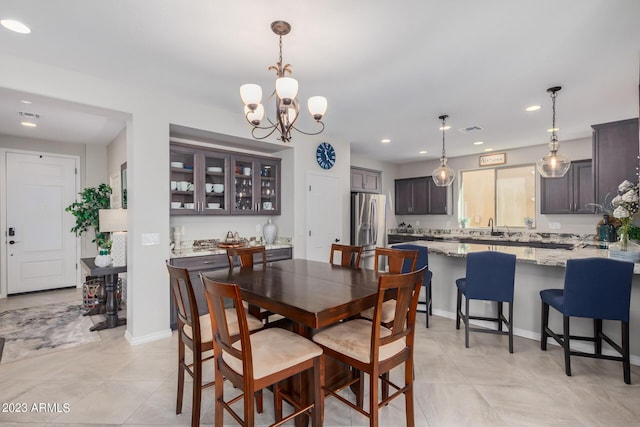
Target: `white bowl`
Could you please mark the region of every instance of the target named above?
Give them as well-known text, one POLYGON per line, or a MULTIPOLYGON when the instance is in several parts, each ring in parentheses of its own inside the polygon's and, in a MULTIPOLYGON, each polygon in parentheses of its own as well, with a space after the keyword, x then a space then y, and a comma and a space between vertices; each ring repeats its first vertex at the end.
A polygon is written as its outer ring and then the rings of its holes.
POLYGON ((222 172, 222 167, 209 167, 208 166, 207 171, 212 172, 222 172))
POLYGON ((220 209, 220 203, 208 203, 207 206, 210 209, 220 209))
POLYGON ((184 166, 183 162, 171 162, 170 165, 172 167, 181 168, 185 167, 184 166))
POLYGON ((187 209, 194 209, 195 205, 195 203, 185 203, 184 206, 187 209))
POLYGON ((171 202, 171 208, 181 208, 182 206, 182 202, 171 202))
POLYGON ((218 193, 222 193, 224 190, 224 184, 213 184, 213 192, 218 193))

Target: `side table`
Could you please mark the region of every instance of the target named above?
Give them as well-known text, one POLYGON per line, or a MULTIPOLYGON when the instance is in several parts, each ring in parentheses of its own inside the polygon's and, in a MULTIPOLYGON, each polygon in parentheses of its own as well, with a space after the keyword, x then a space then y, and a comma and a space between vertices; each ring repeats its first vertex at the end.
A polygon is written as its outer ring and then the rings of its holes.
POLYGON ((106 267, 98 267, 95 265, 94 258, 81 258, 81 264, 83 268, 91 276, 105 276, 106 297, 105 312, 105 321, 98 323, 89 329, 91 331, 102 330, 117 327, 126 324, 126 319, 118 319, 118 306, 116 298, 117 277, 119 273, 123 273, 127 271, 127 266, 119 266, 115 267, 111 265, 106 267))

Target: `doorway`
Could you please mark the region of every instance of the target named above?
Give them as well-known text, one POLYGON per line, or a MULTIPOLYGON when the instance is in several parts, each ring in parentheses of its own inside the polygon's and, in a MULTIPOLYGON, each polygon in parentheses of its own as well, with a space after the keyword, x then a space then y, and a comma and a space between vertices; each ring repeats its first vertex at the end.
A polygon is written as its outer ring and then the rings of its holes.
POLYGON ((307 204, 306 208, 307 214, 307 259, 326 262, 329 258, 331 244, 337 241, 342 241, 343 207, 343 187, 338 177, 330 175, 311 173, 307 173, 307 204))
POLYGON ((53 154, 37 154, 25 152, 6 152, 6 189, 4 202, 6 223, 5 232, 5 245, 7 294, 12 294, 58 288, 76 286, 78 277, 77 264, 78 242, 74 234, 70 231, 74 224, 74 217, 64 209, 75 201, 78 183, 77 170, 79 161, 77 157, 64 156, 53 154))

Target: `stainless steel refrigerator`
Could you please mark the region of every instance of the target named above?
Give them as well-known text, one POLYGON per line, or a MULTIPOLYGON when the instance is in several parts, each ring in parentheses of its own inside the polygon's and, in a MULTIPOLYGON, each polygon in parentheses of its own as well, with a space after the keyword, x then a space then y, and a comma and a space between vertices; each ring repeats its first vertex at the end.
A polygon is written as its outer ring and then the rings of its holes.
POLYGON ((374 253, 375 247, 384 247, 386 243, 386 222, 385 218, 386 200, 385 195, 366 193, 351 193, 351 245, 363 246, 363 253, 361 263, 361 267, 373 269, 374 264, 374 253))

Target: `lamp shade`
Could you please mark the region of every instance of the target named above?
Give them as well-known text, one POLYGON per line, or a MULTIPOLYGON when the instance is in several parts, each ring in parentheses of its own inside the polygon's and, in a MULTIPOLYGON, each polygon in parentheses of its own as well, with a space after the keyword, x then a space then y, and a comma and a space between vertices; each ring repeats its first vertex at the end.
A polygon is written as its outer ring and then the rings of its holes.
POLYGON ((536 166, 538 171, 543 178, 556 178, 563 177, 568 172, 571 163, 569 158, 555 151, 551 151, 542 158, 537 161, 536 166))
POLYGON ((308 110, 315 120, 320 120, 325 115, 327 108, 328 104, 326 98, 322 96, 313 96, 308 99, 308 110))
POLYGON ((296 97, 298 90, 298 82, 296 79, 289 77, 281 77, 276 80, 276 92, 278 96, 283 102, 286 106, 296 97))
POLYGON ((434 170, 432 174, 432 178, 436 186, 445 187, 450 185, 453 181, 455 177, 455 173, 453 169, 446 166, 446 163, 442 163, 441 166, 434 170))
POLYGON ((244 107, 245 115, 248 121, 254 125, 258 126, 262 120, 264 115, 264 107, 262 104, 258 104, 254 111, 247 106, 244 107))
POLYGON ((245 84, 240 87, 240 93, 242 101, 246 105, 251 109, 255 109, 257 105, 261 103, 262 95, 262 89, 260 85, 254 84, 245 84))
POLYGON ((99 209, 99 232, 108 232, 127 231, 127 209, 99 209))

